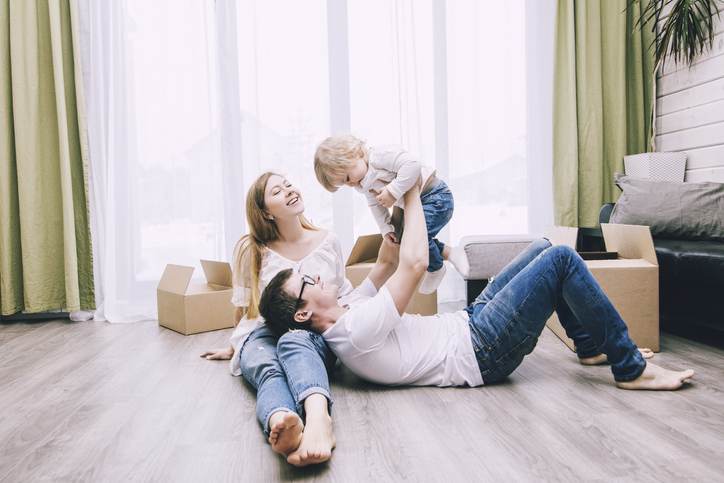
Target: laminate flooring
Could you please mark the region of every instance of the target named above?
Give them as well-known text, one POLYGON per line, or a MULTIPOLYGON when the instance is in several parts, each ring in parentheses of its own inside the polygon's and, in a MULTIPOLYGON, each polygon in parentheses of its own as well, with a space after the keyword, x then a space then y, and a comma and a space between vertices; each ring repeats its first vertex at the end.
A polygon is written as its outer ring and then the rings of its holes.
POLYGON ((482 388, 382 388, 361 381, 343 368, 333 374, 334 418, 338 445, 329 464, 297 470, 272 453, 256 423, 254 392, 239 379, 229 376, 227 362, 210 362, 198 357, 203 350, 226 345, 230 330, 183 337, 152 322, 119 325, 95 322, 53 322, 0 324, 0 481, 281 481, 298 479, 312 481, 609 481, 724 481, 724 350, 664 333, 661 352, 654 361, 673 369, 693 368, 698 372, 693 385, 676 392, 634 392, 615 389, 608 367, 585 367, 546 329, 536 349, 506 383, 482 388))

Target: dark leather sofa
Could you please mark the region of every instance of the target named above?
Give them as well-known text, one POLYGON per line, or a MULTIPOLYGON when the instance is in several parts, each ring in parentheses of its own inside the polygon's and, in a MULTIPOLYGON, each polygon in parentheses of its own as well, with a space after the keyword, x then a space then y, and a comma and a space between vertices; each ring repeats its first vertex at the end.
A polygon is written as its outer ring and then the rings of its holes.
MULTIPOLYGON (((654 243, 659 265, 660 302, 660 320, 662 328, 687 330, 697 328, 711 329, 724 333, 724 242, 711 240, 682 240, 654 237, 654 243)), ((614 204, 607 204, 602 207, 599 218, 602 223, 608 223, 614 204)))

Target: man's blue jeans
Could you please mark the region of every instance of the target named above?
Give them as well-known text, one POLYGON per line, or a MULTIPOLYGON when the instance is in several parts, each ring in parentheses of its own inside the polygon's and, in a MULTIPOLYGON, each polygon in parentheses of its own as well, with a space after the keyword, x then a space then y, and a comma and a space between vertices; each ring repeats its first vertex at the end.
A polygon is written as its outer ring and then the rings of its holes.
POLYGON ((257 391, 256 415, 266 434, 269 430, 269 419, 274 412, 281 410, 294 412, 304 418, 304 401, 309 395, 317 393, 326 396, 331 409, 332 403, 327 370, 334 366, 335 358, 320 335, 306 331, 292 331, 278 339, 266 326, 261 326, 253 331, 244 343, 239 353, 241 374, 257 391), (284 369, 299 365, 290 374, 284 369), (283 361, 284 353, 289 357, 289 361, 283 361))
POLYGON ((519 366, 525 356, 533 350, 548 318, 555 310, 568 336, 574 341, 579 357, 588 357, 602 353, 606 354, 616 381, 629 381, 638 377, 646 367, 646 363, 628 334, 627 327, 578 254, 571 247, 561 246, 552 247, 546 239, 534 242, 495 277, 467 309, 473 345, 484 383, 492 383, 502 380, 519 366))
POLYGON ((453 214, 454 208, 454 201, 452 193, 446 183, 439 179, 432 187, 421 195, 421 201, 428 234, 429 256, 428 272, 434 272, 440 270, 443 265, 443 261, 442 252, 444 248, 444 244, 435 238, 436 236, 450 220, 453 214))

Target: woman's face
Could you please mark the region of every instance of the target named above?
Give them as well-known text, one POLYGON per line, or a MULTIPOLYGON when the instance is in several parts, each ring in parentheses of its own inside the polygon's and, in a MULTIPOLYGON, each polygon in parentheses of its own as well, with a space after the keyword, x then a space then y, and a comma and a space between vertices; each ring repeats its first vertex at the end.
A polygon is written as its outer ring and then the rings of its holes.
POLYGON ((272 175, 268 180, 266 185, 264 199, 268 215, 274 218, 288 218, 298 216, 304 212, 304 204, 301 194, 298 189, 291 184, 286 178, 278 175, 272 175))

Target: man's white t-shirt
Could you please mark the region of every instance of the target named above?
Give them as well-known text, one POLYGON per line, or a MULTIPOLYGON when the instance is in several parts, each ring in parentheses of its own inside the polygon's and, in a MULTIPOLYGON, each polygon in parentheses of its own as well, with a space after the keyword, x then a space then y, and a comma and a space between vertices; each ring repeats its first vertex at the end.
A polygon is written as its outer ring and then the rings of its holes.
POLYGON ((370 381, 386 385, 456 386, 478 386, 483 384, 471 340, 467 313, 463 311, 427 316, 409 314, 399 315, 391 295, 385 286, 377 293, 371 281, 367 279, 348 296, 340 299, 343 304, 350 304, 350 309, 322 334, 328 345, 346 367, 359 376, 370 381))

